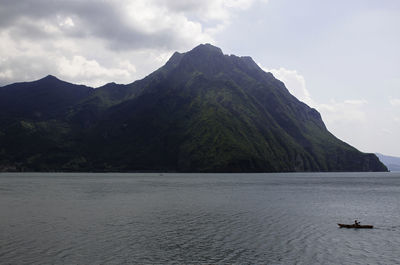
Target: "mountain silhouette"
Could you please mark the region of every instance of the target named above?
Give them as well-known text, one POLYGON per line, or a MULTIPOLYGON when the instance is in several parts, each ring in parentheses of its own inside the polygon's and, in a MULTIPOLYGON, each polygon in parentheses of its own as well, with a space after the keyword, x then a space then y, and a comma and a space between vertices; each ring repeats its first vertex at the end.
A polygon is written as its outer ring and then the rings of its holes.
POLYGON ((366 154, 338 139, 327 130, 319 113, 291 95, 283 83, 269 73, 263 71, 251 58, 223 54, 220 48, 207 44, 202 44, 185 53, 175 52, 165 65, 141 80, 125 85, 110 83, 95 89, 68 83, 51 76, 33 82, 17 83, 0 88, 0 166, 1 170, 32 171, 122 171, 215 172, 284 172, 307 171, 388 171, 374 154, 366 154))

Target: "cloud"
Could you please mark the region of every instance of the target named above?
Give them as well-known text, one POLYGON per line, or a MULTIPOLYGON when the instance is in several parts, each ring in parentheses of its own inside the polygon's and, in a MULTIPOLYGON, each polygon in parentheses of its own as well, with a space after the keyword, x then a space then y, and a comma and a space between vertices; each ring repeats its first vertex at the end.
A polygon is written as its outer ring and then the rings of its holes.
POLYGON ((306 87, 305 78, 295 70, 289 70, 285 68, 281 67, 278 69, 264 69, 264 71, 271 72, 274 76, 276 78, 283 82, 291 94, 300 100, 311 106, 315 106, 316 104, 311 98, 310 94, 306 87))
POLYGON ((400 106, 400 99, 396 98, 392 98, 391 100, 390 98, 390 104, 393 106, 400 106))
MULTIPOLYGON (((188 0, 184 1, 178 0, 169 0, 168 3, 167 8, 174 12, 184 12, 193 16, 197 19, 203 21, 208 21, 212 20, 217 21, 224 21, 229 20, 232 16, 232 12, 239 10, 245 10, 249 8, 256 2, 260 2, 267 3, 267 0, 204 0, 200 1, 196 0, 188 0)), ((166 0, 156 0, 157 4, 165 4, 166 0)))
POLYGON ((369 102, 363 99, 357 99, 355 100, 345 100, 341 102, 336 102, 338 101, 332 100, 327 103, 322 103, 317 105, 317 108, 321 113, 323 117, 326 121, 329 127, 334 127, 340 124, 354 125, 356 123, 363 123, 367 121, 367 116, 365 108, 369 102))
POLYGON ((275 77, 283 82, 291 94, 308 105, 317 109, 321 114, 326 125, 331 128, 347 126, 356 123, 365 123, 367 120, 366 108, 368 101, 364 99, 349 99, 338 102, 333 99, 328 102, 316 102, 312 97, 306 86, 305 78, 296 70, 290 70, 283 67, 276 69, 268 69, 259 65, 264 71, 271 72, 275 77))
POLYGON ((382 134, 387 135, 392 135, 393 133, 393 131, 389 129, 385 128, 382 128, 381 131, 382 134))
POLYGON ((110 48, 118 50, 145 48, 162 48, 175 49, 194 45, 200 42, 214 41, 212 37, 206 33, 222 24, 229 23, 233 11, 248 9, 256 0, 209 0, 199 1, 189 0, 185 1, 169 0, 134 0, 128 1, 124 0, 106 1, 82 0, 69 1, 45 0, 23 0, 17 1, 5 0, 0 11, 0 28, 11 29, 13 38, 52 39, 62 37, 84 38, 93 37, 106 41, 110 48), (204 21, 214 21, 205 25, 204 21))
POLYGON ((10 35, 14 40, 29 38, 33 40, 39 40, 66 38, 73 38, 77 39, 92 37, 104 42, 110 49, 119 50, 129 50, 141 48, 164 48, 180 47, 200 41, 212 41, 211 37, 205 34, 200 23, 195 21, 190 21, 183 13, 171 12, 167 7, 167 1, 162 4, 155 0, 118 1, 54 1, 48 0, 26 1, 7 1, 1 13, 0 25, 11 31, 10 35), (187 37, 189 31, 192 38, 187 37))
MULTIPOLYGON (((384 109, 375 107, 373 102, 371 103, 367 100, 362 98, 354 99, 347 99, 338 101, 333 98, 327 102, 323 102, 315 100, 307 88, 305 78, 296 70, 290 70, 283 67, 270 69, 264 68, 264 70, 272 73, 278 79, 284 82, 290 93, 310 106, 316 108, 321 114, 323 120, 329 131, 339 138, 362 151, 369 152, 375 152, 381 150, 393 150, 384 152, 395 154, 396 146, 392 143, 397 143, 396 137, 399 133, 400 115, 396 111, 400 108, 392 109, 390 115, 384 115, 384 109)), ((396 98, 391 98, 389 103, 393 106, 400 106, 400 99, 396 98)))
POLYGON ((108 80, 114 78, 119 80, 129 78, 132 74, 136 72, 136 67, 128 61, 122 61, 119 63, 119 67, 113 68, 106 68, 102 66, 95 60, 89 60, 82 56, 74 56, 70 59, 64 57, 59 58, 58 67, 58 71, 61 75, 69 78, 70 79, 80 79, 84 83, 90 81, 91 84, 95 86, 99 86, 103 84, 108 80))
POLYGON ((345 100, 344 103, 350 105, 360 106, 363 105, 368 104, 368 101, 364 99, 357 99, 355 100, 345 100))
POLYGON ((267 2, 263 0, 206 0, 202 1, 188 0, 106 0, 100 1, 86 0, 63 1, 59 0, 2 0, 0 14, 0 85, 18 81, 26 81, 42 77, 50 73, 71 82, 84 83, 91 85, 98 85, 100 81, 131 82, 144 76, 162 65, 174 51, 185 51, 201 43, 215 43, 214 36, 225 29, 237 12, 250 8, 256 2, 267 2), (123 69, 121 62, 129 62, 128 69, 123 69), (83 74, 77 74, 78 70, 72 70, 75 66, 83 74), (102 79, 98 73, 102 73, 102 79))

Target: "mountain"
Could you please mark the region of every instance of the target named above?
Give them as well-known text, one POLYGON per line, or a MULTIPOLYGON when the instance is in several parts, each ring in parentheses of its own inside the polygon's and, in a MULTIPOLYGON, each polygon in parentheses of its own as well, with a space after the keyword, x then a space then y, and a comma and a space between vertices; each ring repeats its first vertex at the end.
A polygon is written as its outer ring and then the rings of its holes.
POLYGON ((384 163, 390 171, 400 171, 400 157, 388 156, 378 153, 376 153, 376 154, 382 163, 384 163))
POLYGON ((96 89, 66 83, 51 76, 34 82, 12 84, 0 89, 0 98, 9 105, 1 106, 0 149, 0 164, 3 170, 59 171, 161 171, 194 172, 281 172, 304 171, 388 171, 375 155, 362 153, 333 136, 326 128, 319 113, 291 95, 283 83, 264 71, 249 57, 240 57, 233 55, 224 55, 220 49, 209 44, 198 46, 186 53, 175 53, 165 65, 141 80, 125 85, 111 83, 96 89))
POLYGON ((58 118, 62 117, 66 110, 90 95, 93 91, 93 89, 82 85, 74 85, 60 80, 53 76, 50 75, 42 79, 32 82, 16 83, 6 86, 0 88, 0 113, 2 119, 10 119, 23 118, 35 120, 45 120, 53 118, 58 118))

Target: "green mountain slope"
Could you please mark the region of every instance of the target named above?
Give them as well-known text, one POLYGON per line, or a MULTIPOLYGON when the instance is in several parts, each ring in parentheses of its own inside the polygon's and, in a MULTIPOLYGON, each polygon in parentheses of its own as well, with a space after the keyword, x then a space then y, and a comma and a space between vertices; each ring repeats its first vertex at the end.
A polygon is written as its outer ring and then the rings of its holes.
POLYGON ((364 154, 333 136, 326 128, 318 112, 299 101, 288 92, 283 83, 261 70, 251 58, 224 55, 219 48, 208 44, 199 46, 184 54, 175 53, 165 65, 145 78, 128 85, 119 85, 112 83, 92 91, 69 107, 63 116, 38 122, 28 115, 1 130, 0 138, 3 142, 0 152, 0 160, 4 168, 14 168, 18 170, 109 171, 167 171, 190 172, 275 172, 298 171, 387 171, 386 167, 372 154, 364 154), (25 152, 17 152, 15 147, 22 144, 27 147, 25 152), (33 143, 40 140, 40 147, 33 143))

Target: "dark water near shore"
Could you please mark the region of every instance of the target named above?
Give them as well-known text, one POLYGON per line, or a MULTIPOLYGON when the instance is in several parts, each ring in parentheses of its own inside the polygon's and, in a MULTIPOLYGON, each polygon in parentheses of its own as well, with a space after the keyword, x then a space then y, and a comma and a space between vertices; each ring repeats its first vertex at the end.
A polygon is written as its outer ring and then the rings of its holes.
POLYGON ((12 174, 4 173, 0 175, 0 264, 400 264, 400 173, 248 174, 72 174, 37 173, 12 174), (356 218, 365 224, 373 224, 377 229, 367 230, 339 229, 335 223, 352 223, 356 218))

